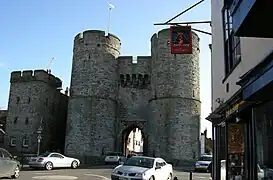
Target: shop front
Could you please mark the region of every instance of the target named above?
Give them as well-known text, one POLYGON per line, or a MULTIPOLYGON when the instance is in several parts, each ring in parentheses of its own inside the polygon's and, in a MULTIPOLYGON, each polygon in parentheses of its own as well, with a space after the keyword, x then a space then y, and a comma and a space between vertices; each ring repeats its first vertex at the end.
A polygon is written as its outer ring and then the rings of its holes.
POLYGON ((241 78, 243 79, 237 84, 241 84, 241 88, 232 98, 222 105, 206 118, 211 121, 213 126, 213 158, 212 175, 214 180, 234 179, 251 180, 256 180, 273 179, 273 153, 271 152, 273 149, 273 70, 273 61, 266 59, 241 78))

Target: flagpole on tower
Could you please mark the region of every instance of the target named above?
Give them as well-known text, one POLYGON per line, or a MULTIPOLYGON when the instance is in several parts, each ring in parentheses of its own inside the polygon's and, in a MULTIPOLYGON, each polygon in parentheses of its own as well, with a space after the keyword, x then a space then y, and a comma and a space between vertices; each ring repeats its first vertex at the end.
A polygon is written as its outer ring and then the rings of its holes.
POLYGON ((110 29, 111 15, 111 11, 114 7, 113 3, 112 5, 111 2, 108 3, 109 7, 109 13, 108 26, 108 34, 110 33, 110 29))

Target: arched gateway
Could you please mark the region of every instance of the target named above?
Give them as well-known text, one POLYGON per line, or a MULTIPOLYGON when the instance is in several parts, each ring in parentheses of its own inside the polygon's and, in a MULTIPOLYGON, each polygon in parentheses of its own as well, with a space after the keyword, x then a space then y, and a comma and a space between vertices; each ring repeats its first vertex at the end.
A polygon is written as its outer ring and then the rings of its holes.
POLYGON ((119 134, 119 138, 120 150, 121 152, 125 153, 128 139, 130 133, 137 128, 141 131, 141 133, 143 140, 143 155, 148 155, 148 143, 147 128, 147 124, 144 120, 144 122, 140 122, 136 121, 137 122, 125 122, 121 123, 121 130, 119 134))

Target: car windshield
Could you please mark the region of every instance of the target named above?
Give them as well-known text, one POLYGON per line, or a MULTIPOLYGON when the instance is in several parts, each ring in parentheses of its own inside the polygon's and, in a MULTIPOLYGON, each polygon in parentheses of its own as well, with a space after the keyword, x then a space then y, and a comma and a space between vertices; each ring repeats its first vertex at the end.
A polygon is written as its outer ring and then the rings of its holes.
POLYGON ((44 153, 43 153, 38 156, 39 157, 49 157, 47 156, 51 153, 46 153, 48 152, 44 153))
POLYGON ((198 159, 200 161, 212 161, 212 157, 207 156, 203 156, 198 159))
POLYGON ((154 163, 154 159, 150 158, 140 157, 134 156, 129 159, 127 159, 123 165, 128 166, 134 166, 148 168, 152 168, 154 163))
POLYGON ((109 152, 111 153, 107 153, 107 156, 122 156, 122 153, 114 152, 109 152))

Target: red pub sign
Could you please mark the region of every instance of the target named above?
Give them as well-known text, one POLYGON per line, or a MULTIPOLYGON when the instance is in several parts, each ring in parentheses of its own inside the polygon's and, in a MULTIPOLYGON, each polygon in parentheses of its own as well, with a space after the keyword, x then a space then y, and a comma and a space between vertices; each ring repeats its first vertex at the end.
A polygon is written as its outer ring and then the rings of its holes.
POLYGON ((192 35, 191 26, 171 26, 170 29, 170 37, 171 53, 174 54, 192 54, 192 35))

